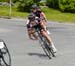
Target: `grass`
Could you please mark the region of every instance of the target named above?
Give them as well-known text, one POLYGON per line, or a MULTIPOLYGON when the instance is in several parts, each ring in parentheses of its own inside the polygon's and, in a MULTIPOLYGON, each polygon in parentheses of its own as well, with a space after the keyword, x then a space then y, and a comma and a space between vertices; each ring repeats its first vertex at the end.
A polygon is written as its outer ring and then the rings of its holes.
POLYGON ((9 9, 7 8, 9 7, 4 7, 0 6, 0 16, 8 16, 9 9))
MULTIPOLYGON (((14 17, 19 17, 24 18, 29 14, 24 12, 19 12, 16 7, 12 7, 12 12, 11 16, 14 17)), ((10 16, 9 11, 10 13, 10 8, 7 6, 0 6, 0 16, 10 16)))
MULTIPOLYGON (((50 9, 46 7, 42 8, 42 9, 45 13, 48 20, 62 22, 70 22, 74 23, 75 21, 75 14, 73 13, 62 13, 61 11, 50 8, 50 9)), ((19 17, 23 18, 27 17, 28 13, 24 12, 20 12, 16 10, 18 9, 16 7, 12 7, 12 17, 19 17)), ((7 6, 0 6, 0 16, 9 16, 9 7, 7 6)))
POLYGON ((61 22, 73 22, 71 23, 75 22, 75 14, 73 13, 62 13, 61 11, 50 8, 51 9, 47 8, 43 8, 43 10, 45 13, 48 20, 61 22))

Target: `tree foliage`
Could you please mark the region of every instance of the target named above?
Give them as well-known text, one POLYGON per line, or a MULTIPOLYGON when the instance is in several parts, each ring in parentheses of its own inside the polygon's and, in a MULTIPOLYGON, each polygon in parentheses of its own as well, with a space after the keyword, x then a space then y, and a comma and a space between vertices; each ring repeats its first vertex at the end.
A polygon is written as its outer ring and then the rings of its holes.
POLYGON ((54 8, 58 8, 58 0, 46 0, 46 3, 48 7, 54 8))
POLYGON ((20 0, 12 0, 13 3, 15 3, 19 1, 20 0))
POLYGON ((9 0, 0 0, 0 2, 9 2, 9 0))
POLYGON ((64 11, 67 12, 74 12, 75 14, 75 0, 47 0, 46 4, 47 4, 48 7, 57 8, 64 12, 64 11))
POLYGON ((61 11, 71 12, 75 12, 75 0, 59 0, 59 7, 61 11))
POLYGON ((29 12, 32 5, 35 4, 39 5, 38 2, 39 4, 40 0, 19 0, 19 3, 18 10, 24 12, 29 12))

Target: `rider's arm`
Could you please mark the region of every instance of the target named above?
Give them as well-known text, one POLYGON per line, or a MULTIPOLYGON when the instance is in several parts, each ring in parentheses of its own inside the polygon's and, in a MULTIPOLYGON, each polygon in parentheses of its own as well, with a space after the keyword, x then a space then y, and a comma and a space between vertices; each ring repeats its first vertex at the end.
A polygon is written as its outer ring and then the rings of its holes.
POLYGON ((40 18, 43 19, 43 17, 46 21, 47 23, 47 20, 45 14, 42 12, 41 11, 40 18))
POLYGON ((40 24, 42 28, 46 31, 46 28, 43 22, 41 21, 40 20, 40 24))
POLYGON ((29 20, 27 20, 26 25, 29 24, 29 20))

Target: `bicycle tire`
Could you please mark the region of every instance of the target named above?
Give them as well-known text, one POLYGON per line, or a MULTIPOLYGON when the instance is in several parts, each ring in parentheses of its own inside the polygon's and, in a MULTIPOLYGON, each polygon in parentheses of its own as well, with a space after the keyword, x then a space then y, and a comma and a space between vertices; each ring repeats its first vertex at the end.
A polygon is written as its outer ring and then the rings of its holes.
POLYGON ((41 46, 43 49, 45 53, 48 57, 50 60, 51 58, 51 53, 49 52, 49 48, 46 43, 43 39, 45 37, 41 37, 41 42, 43 42, 43 44, 41 44, 41 46))
POLYGON ((42 43, 43 41, 43 46, 41 43, 41 46, 48 57, 50 60, 51 58, 51 53, 54 57, 55 56, 54 53, 49 49, 51 49, 47 43, 48 42, 46 38, 42 35, 39 29, 35 29, 38 34, 38 35, 40 39, 42 43), (46 40, 46 41, 45 42, 45 40, 46 40))
POLYGON ((9 62, 8 64, 7 61, 6 62, 4 55, 6 54, 2 54, 2 59, 5 65, 7 66, 11 66, 11 57, 8 49, 5 43, 4 44, 7 55, 8 53, 9 60, 8 58, 9 62))
POLYGON ((51 55, 47 47, 42 47, 45 53, 48 57, 49 59, 53 59, 51 57, 51 55))
POLYGON ((55 53, 54 53, 52 48, 50 48, 50 51, 53 57, 56 57, 55 53))
POLYGON ((52 46, 51 48, 48 41, 45 37, 44 40, 46 43, 49 50, 53 57, 56 57, 54 52, 53 51, 52 46))

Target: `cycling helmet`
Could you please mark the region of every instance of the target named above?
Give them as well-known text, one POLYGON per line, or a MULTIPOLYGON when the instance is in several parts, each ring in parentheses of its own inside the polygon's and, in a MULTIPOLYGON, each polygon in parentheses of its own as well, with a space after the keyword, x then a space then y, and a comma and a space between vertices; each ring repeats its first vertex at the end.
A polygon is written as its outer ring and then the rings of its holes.
POLYGON ((42 11, 40 7, 39 8, 38 6, 37 11, 42 11))
POLYGON ((35 20, 35 16, 32 12, 28 17, 28 18, 30 21, 34 21, 35 20))
POLYGON ((33 5, 32 4, 31 9, 38 9, 38 6, 37 5, 33 5))

